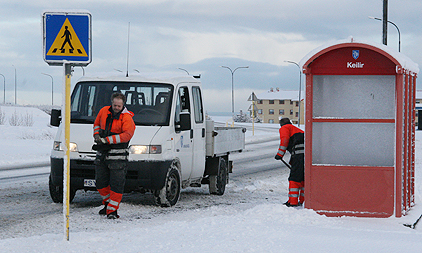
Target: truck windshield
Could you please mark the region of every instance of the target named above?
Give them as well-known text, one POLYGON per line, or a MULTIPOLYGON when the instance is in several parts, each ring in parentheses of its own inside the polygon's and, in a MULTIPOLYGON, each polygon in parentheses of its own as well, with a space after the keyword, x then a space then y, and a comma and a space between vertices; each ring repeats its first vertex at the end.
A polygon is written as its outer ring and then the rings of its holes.
POLYGON ((119 82, 104 81, 100 82, 81 82, 77 83, 71 97, 71 123, 93 123, 100 109, 111 104, 111 95, 115 92, 120 92, 126 96, 127 100, 125 105, 128 110, 134 113, 133 119, 136 125, 148 125, 165 126, 169 125, 170 111, 173 92, 173 86, 168 84, 147 83, 135 82, 119 82))

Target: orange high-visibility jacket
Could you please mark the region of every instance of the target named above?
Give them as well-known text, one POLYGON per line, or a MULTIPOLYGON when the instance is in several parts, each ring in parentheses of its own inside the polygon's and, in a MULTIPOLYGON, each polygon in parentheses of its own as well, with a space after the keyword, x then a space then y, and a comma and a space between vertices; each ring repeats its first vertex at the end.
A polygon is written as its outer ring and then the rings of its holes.
POLYGON ((279 128, 280 140, 280 145, 278 150, 277 155, 283 157, 286 151, 289 144, 289 141, 292 136, 297 133, 304 133, 304 131, 295 126, 294 126, 291 124, 286 124, 279 128))
POLYGON ((135 124, 132 118, 134 114, 126 109, 126 106, 120 114, 118 119, 113 117, 111 127, 110 129, 110 125, 107 125, 107 119, 110 118, 109 121, 110 122, 112 115, 111 109, 112 110, 111 106, 104 106, 99 112, 94 123, 93 129, 95 134, 100 134, 100 130, 107 130, 107 126, 109 131, 113 134, 108 136, 104 136, 109 144, 113 144, 128 143, 132 137, 134 133, 135 129, 135 124))

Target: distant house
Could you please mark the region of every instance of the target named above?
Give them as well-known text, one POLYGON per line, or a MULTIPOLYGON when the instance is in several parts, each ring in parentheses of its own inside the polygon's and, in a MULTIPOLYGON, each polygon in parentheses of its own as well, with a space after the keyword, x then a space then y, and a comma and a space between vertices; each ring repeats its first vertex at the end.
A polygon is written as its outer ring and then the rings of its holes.
MULTIPOLYGON (((284 90, 270 88, 267 92, 256 94, 258 101, 256 102, 257 112, 258 116, 263 120, 263 123, 278 123, 279 117, 288 117, 293 124, 297 124, 299 116, 299 91, 284 90)), ((300 124, 304 124, 304 94, 303 90, 301 95, 300 116, 300 124)))

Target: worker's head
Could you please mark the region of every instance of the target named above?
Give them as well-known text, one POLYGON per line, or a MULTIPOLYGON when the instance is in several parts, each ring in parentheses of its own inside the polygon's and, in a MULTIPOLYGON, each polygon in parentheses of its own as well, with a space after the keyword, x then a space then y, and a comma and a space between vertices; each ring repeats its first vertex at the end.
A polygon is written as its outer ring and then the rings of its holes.
POLYGON ((126 97, 121 93, 115 92, 117 93, 113 93, 111 97, 112 107, 112 109, 114 113, 118 113, 122 111, 125 103, 126 101, 126 97))
POLYGON ((280 118, 279 121, 280 126, 286 125, 287 124, 291 124, 290 119, 288 118, 280 118))

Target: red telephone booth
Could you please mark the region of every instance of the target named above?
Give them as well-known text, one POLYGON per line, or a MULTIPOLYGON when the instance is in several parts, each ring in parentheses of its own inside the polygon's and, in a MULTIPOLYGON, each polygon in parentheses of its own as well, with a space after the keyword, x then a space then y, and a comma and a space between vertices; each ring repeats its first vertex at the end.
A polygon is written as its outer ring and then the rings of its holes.
POLYGON ((329 216, 388 217, 394 215, 398 217, 404 215, 414 204, 415 132, 415 109, 416 75, 419 71, 418 66, 405 56, 383 45, 360 43, 351 39, 323 47, 311 53, 300 62, 306 77, 305 156, 305 182, 306 196, 305 207, 329 216))

